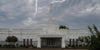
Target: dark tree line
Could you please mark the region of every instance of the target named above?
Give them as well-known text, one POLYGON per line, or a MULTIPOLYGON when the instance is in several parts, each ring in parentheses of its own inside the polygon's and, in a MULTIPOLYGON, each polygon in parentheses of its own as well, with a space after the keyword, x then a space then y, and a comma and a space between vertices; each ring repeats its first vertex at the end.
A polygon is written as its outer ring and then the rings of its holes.
POLYGON ((88 46, 90 50, 100 50, 100 32, 96 26, 94 24, 93 27, 88 26, 88 28, 92 35, 91 36, 79 37, 79 39, 81 42, 85 42, 88 46))
POLYGON ((68 29, 69 31, 69 28, 64 25, 60 25, 59 28, 60 29, 68 29))
POLYGON ((91 41, 90 50, 100 50, 100 32, 96 26, 94 24, 92 29, 89 25, 88 27, 91 33, 92 33, 91 37, 91 41))

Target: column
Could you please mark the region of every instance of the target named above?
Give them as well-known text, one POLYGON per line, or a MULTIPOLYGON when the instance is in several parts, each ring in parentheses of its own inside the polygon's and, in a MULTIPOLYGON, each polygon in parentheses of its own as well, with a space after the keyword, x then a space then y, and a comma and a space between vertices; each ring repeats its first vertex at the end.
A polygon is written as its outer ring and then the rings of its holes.
POLYGON ((37 48, 41 48, 41 40, 39 36, 38 41, 37 48))
POLYGON ((65 40, 63 36, 62 39, 62 48, 65 48, 65 40))

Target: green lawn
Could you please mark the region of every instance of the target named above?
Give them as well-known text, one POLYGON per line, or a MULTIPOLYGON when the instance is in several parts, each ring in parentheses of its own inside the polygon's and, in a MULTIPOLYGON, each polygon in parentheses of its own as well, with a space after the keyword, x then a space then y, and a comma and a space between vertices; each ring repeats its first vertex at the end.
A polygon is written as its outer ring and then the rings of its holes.
POLYGON ((74 47, 77 49, 88 49, 90 47, 74 47))

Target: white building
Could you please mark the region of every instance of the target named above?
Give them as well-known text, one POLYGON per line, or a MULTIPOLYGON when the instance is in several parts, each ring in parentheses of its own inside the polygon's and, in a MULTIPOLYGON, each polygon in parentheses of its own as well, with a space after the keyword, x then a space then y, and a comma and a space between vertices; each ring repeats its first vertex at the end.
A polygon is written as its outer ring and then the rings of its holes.
MULTIPOLYGON (((68 29, 70 30, 64 29, 59 29, 59 26, 58 26, 54 24, 53 25, 52 14, 52 9, 50 11, 51 11, 50 15, 51 14, 49 21, 49 23, 41 29, 9 29, 3 28, 5 29, 1 28, 0 31, 0 42, 1 40, 0 44, 3 45, 7 44, 5 41, 5 39, 9 36, 15 36, 20 40, 15 44, 23 45, 23 38, 25 42, 26 40, 26 44, 25 44, 26 46, 28 42, 30 45, 30 41, 32 41, 32 44, 35 46, 37 46, 37 48, 40 48, 44 46, 44 47, 49 46, 49 47, 52 46, 56 46, 57 48, 57 46, 62 48, 66 48, 64 47, 66 46, 70 43, 68 43, 70 38, 71 39, 77 39, 78 37, 85 36, 89 36, 92 34, 87 30, 89 29, 68 29)), ((51 4, 51 9, 52 7, 52 6, 51 4)))

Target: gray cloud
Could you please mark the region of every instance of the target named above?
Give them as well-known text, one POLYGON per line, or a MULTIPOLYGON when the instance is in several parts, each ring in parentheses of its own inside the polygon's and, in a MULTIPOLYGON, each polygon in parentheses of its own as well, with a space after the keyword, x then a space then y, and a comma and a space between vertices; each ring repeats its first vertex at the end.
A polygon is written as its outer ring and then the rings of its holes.
MULTIPOLYGON (((24 1, 18 0, 0 0, 0 27, 3 28, 40 28, 45 25, 47 24, 49 15, 49 4, 53 1, 55 0, 39 0, 38 3, 38 12, 36 16, 34 16, 35 10, 35 0, 22 0, 24 1)), ((100 1, 98 0, 93 1, 95 0, 66 0, 65 2, 61 3, 54 3, 53 6, 53 15, 54 23, 58 25, 67 25, 69 27, 74 29, 87 28, 88 25, 90 25, 94 24, 98 26, 100 29, 100 23, 99 25, 100 21, 99 23, 100 19, 100 1)))

